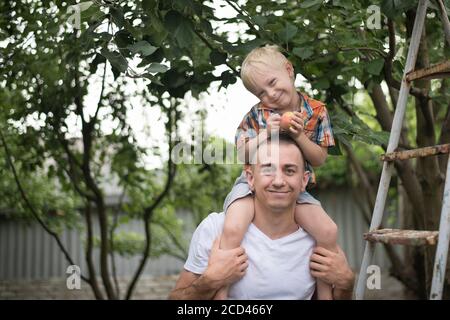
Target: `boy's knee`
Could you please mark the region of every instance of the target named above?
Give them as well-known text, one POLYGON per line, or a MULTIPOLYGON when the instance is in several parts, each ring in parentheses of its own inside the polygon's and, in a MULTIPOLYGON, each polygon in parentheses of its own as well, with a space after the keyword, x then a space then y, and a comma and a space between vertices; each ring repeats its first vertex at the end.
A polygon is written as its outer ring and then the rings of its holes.
POLYGON ((322 235, 321 239, 320 239, 322 243, 328 247, 332 247, 336 246, 338 235, 338 226, 330 218, 330 220, 327 224, 323 225, 322 235))

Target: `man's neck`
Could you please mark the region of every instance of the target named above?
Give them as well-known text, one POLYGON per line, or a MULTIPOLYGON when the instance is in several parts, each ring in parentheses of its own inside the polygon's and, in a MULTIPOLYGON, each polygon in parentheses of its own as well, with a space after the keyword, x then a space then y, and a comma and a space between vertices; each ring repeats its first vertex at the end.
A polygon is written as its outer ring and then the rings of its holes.
POLYGON ((299 227, 295 221, 294 216, 295 205, 291 208, 289 208, 275 212, 272 209, 262 206, 260 202, 255 198, 255 215, 253 223, 256 227, 273 240, 281 238, 290 234, 298 230, 299 227))

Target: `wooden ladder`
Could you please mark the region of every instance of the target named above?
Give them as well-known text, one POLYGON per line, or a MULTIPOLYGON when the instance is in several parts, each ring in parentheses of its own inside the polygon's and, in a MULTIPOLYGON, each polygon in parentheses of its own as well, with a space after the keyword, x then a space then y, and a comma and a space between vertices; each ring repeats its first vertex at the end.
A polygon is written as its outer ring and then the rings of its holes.
MULTIPOLYGON (((373 257, 376 242, 417 246, 422 245, 437 245, 430 296, 432 300, 442 299, 442 295, 450 236, 450 156, 447 166, 439 231, 429 231, 386 229, 379 229, 382 221, 389 185, 394 168, 394 160, 405 160, 417 157, 424 157, 447 153, 450 151, 450 144, 434 146, 404 151, 395 151, 398 145, 408 97, 412 81, 420 79, 429 79, 446 77, 450 76, 450 60, 419 70, 414 70, 428 4, 429 0, 419 0, 404 72, 392 126, 387 153, 380 158, 384 163, 369 231, 364 236, 366 243, 362 262, 355 292, 355 297, 358 301, 364 298, 367 278, 367 269, 373 257)), ((450 45, 450 25, 445 8, 441 0, 437 0, 440 8, 446 38, 450 45)))

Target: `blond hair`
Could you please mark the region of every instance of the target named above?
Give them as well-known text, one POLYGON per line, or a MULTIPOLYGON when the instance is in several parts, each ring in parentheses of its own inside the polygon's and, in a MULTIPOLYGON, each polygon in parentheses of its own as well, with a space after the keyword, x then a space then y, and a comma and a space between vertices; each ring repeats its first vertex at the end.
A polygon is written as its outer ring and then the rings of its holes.
POLYGON ((263 47, 256 48, 251 51, 246 57, 242 64, 240 73, 244 86, 250 91, 252 91, 252 87, 254 87, 253 75, 256 67, 256 71, 257 69, 262 66, 273 68, 279 68, 284 67, 285 63, 288 62, 287 58, 281 53, 279 47, 275 45, 268 45, 268 44, 263 47))

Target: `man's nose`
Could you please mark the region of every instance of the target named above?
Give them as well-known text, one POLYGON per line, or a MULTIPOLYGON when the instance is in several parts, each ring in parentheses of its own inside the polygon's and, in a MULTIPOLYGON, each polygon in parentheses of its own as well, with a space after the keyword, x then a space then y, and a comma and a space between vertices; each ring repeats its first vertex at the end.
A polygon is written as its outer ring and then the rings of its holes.
POLYGON ((276 170, 272 183, 275 186, 279 187, 283 186, 285 182, 283 173, 281 171, 277 170, 276 170))

